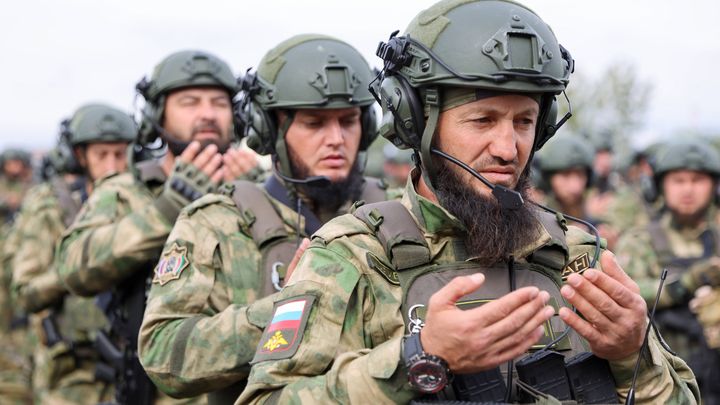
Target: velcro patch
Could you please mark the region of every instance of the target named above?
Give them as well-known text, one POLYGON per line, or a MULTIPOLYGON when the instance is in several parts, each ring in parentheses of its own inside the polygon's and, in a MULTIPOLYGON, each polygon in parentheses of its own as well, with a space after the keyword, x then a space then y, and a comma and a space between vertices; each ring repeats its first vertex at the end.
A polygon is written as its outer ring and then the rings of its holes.
POLYGON ((189 265, 189 261, 187 258, 187 247, 181 247, 175 242, 170 249, 165 251, 161 257, 159 262, 155 268, 154 272, 153 283, 164 285, 171 281, 178 279, 185 268, 189 265))
POLYGON ((571 262, 563 269, 562 276, 564 282, 570 274, 575 273, 581 273, 590 267, 589 254, 586 252, 571 262))
POLYGON ((273 309, 273 314, 270 322, 264 331, 257 348, 255 356, 251 363, 269 360, 283 359, 292 357, 298 350, 315 297, 311 295, 305 295, 276 302, 273 309))

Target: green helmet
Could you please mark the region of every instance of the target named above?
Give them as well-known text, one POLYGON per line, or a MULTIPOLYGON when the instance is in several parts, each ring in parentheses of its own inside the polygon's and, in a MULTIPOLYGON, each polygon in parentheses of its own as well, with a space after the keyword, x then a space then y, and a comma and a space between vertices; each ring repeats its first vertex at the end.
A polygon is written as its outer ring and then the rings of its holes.
POLYGON ((676 140, 665 143, 657 153, 657 159, 655 159, 654 172, 656 186, 659 186, 662 179, 666 173, 676 170, 693 170, 707 173, 716 178, 720 177, 720 154, 707 142, 697 138, 693 139, 676 140))
POLYGON ((242 96, 235 105, 235 128, 239 138, 248 137, 247 144, 259 154, 272 154, 279 162, 281 173, 292 176, 285 141, 285 135, 292 121, 292 116, 279 128, 274 110, 361 108, 362 135, 359 149, 364 152, 377 136, 376 118, 372 106, 374 100, 367 88, 374 75, 367 62, 359 52, 349 44, 332 37, 314 34, 304 34, 295 36, 279 44, 263 57, 255 73, 248 72, 242 79, 241 88, 242 96))
POLYGON ((70 146, 76 146, 90 143, 107 142, 119 142, 130 143, 135 139, 137 132, 136 124, 130 115, 120 110, 105 104, 89 104, 81 107, 77 110, 71 119, 67 127, 70 146))
POLYGON ((538 154, 539 162, 538 166, 541 176, 539 187, 547 192, 550 191, 549 184, 550 177, 555 173, 566 170, 577 168, 586 169, 589 187, 593 176, 593 170, 594 150, 584 140, 578 139, 578 137, 565 135, 567 136, 559 136, 549 141, 538 154))
POLYGON ((9 148, 0 153, 0 170, 4 167, 5 162, 11 160, 18 160, 22 162, 25 166, 30 167, 31 165, 31 154, 27 151, 22 149, 16 148, 9 148))
POLYGON ((564 91, 574 68, 574 63, 569 53, 558 42, 549 26, 532 11, 519 3, 507 0, 444 0, 421 12, 409 25, 404 35, 398 38, 394 32, 387 43, 380 43, 377 53, 384 61, 383 79, 371 89, 376 94, 384 112, 380 133, 400 148, 412 148, 421 152, 424 175, 433 176, 430 150, 440 111, 453 103, 463 104, 488 95, 507 93, 524 93, 539 98, 540 108, 534 149, 539 149, 567 119, 568 115, 556 124, 555 96, 564 91))
POLYGON ((175 52, 162 60, 155 68, 149 81, 145 77, 136 84, 136 89, 146 102, 142 112, 142 117, 138 139, 140 144, 145 145, 153 142, 160 134, 166 96, 173 91, 190 87, 219 87, 226 90, 232 99, 237 91, 236 80, 228 64, 212 54, 197 50, 175 52))

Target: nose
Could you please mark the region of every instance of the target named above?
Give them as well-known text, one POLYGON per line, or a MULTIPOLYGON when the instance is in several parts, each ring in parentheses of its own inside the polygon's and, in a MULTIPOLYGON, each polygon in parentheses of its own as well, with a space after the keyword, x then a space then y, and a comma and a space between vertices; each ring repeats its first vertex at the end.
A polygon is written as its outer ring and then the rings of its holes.
POLYGON ((106 161, 104 166, 105 174, 116 173, 125 171, 126 166, 126 162, 125 155, 116 154, 112 154, 107 157, 106 161))
POLYGON ((497 125, 488 149, 489 152, 492 156, 507 162, 511 162, 516 160, 518 152, 517 145, 517 139, 513 121, 509 119, 504 119, 499 121, 497 125))
POLYGON ((332 146, 338 146, 344 144, 344 139, 343 128, 339 120, 340 119, 328 119, 325 124, 325 144, 332 146))
POLYGON ((211 100, 202 100, 204 101, 200 104, 199 113, 201 119, 209 121, 214 121, 218 118, 219 112, 219 108, 213 104, 211 100))

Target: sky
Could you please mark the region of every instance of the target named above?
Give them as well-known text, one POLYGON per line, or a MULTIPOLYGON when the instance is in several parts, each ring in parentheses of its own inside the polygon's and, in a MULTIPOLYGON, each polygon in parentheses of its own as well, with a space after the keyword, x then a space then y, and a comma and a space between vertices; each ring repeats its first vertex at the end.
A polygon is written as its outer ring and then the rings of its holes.
MULTIPOLYGON (((349 42, 361 51, 372 66, 380 66, 380 60, 374 54, 378 42, 386 39, 392 31, 404 29, 414 15, 435 2, 426 0, 301 1, 277 0, 252 1, 232 0, 25 0, 5 3, 0 18, 0 75, 4 80, 0 102, 0 149, 8 147, 47 149, 56 142, 59 122, 84 103, 94 101, 106 102, 131 113, 136 108, 134 86, 139 79, 150 74, 154 65, 169 53, 184 49, 204 49, 228 61, 236 75, 258 64, 264 53, 280 42, 296 34, 312 32, 331 35, 349 42)), ((713 0, 690 0, 683 2, 660 0, 528 0, 523 2, 539 14, 554 30, 559 40, 574 56, 577 71, 592 78, 614 63, 629 63, 636 67, 639 79, 654 86, 644 126, 630 137, 641 142, 685 130, 707 131, 720 134, 720 104, 717 100, 720 82, 720 3, 713 0)))

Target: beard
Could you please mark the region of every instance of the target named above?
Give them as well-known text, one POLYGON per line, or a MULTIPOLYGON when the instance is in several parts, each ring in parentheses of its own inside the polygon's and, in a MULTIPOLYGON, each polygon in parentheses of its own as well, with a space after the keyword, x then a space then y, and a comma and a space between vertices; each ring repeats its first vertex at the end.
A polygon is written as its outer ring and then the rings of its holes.
MULTIPOLYGON (((343 204, 348 201, 357 201, 361 195, 364 183, 364 178, 360 169, 358 159, 356 159, 346 178, 338 181, 331 181, 329 185, 325 186, 313 185, 313 183, 302 185, 297 185, 298 190, 317 207, 327 208, 332 211, 336 210, 343 204)), ((312 176, 310 169, 292 149, 293 148, 287 148, 293 174, 298 179, 304 179, 312 176)))
MULTIPOLYGON (((434 163, 438 170, 434 184, 436 196, 441 205, 458 219, 466 228, 467 234, 464 242, 468 254, 483 265, 491 265, 507 259, 519 248, 536 241, 540 231, 538 218, 527 202, 516 210, 502 209, 498 202, 492 195, 486 196, 476 191, 458 171, 463 169, 451 167, 452 163, 434 156, 434 163)), ((526 168, 520 176, 515 190, 519 192, 525 201, 529 201, 529 172, 526 168)), ((476 181, 473 177, 470 181, 476 181)))
POLYGON ((197 140, 202 146, 201 150, 212 144, 217 145, 219 153, 224 153, 229 149, 230 143, 228 136, 223 136, 223 132, 218 124, 214 121, 205 121, 193 127, 191 135, 191 140, 197 140), (195 139, 197 134, 204 132, 214 132, 217 136, 216 140, 212 138, 208 139, 195 139))

